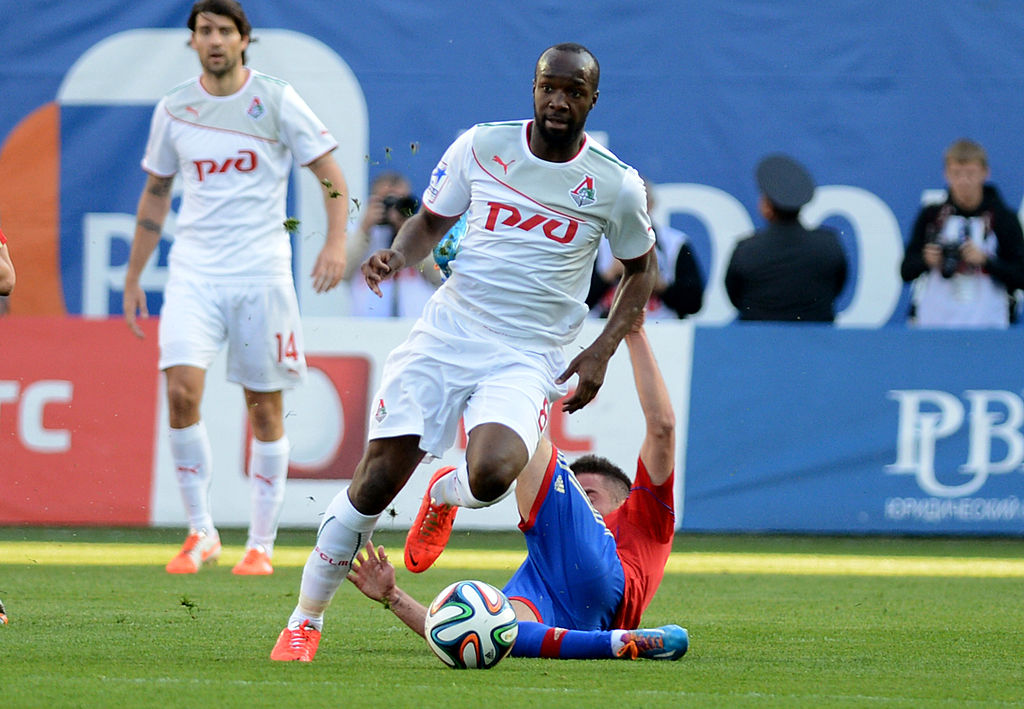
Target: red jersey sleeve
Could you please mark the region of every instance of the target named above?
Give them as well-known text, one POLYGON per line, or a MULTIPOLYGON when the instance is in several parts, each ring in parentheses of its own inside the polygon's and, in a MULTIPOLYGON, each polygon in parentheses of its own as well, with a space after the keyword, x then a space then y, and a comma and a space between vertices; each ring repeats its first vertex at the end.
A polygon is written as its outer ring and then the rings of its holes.
POLYGON ((625 579, 624 596, 615 620, 616 627, 630 629, 639 627, 643 613, 651 601, 664 575, 664 568, 670 552, 675 529, 674 506, 674 472, 662 485, 654 486, 642 461, 638 459, 637 472, 629 497, 619 508, 605 518, 606 524, 616 538, 618 555, 622 563, 625 579))

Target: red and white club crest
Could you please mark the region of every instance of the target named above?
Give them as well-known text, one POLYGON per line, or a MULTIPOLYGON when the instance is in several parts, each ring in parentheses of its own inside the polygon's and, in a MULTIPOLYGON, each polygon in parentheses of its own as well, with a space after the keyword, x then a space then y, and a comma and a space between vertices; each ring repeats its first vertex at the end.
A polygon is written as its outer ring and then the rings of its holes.
POLYGON ((596 193, 593 176, 586 175, 583 180, 569 193, 579 208, 593 204, 596 200, 596 193))

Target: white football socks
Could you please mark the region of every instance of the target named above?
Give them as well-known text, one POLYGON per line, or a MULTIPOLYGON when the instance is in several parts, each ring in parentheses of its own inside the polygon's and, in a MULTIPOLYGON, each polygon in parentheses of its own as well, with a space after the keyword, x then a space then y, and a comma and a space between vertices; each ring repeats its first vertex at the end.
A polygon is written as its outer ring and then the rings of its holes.
POLYGON ((483 508, 495 504, 512 492, 512 485, 500 496, 495 501, 483 502, 475 497, 470 489, 467 463, 463 460, 454 470, 444 475, 436 481, 429 491, 430 496, 435 502, 455 506, 476 509, 483 508))
POLYGON ((351 561, 371 536, 379 515, 368 516, 360 513, 353 507, 346 490, 339 492, 328 506, 317 536, 316 545, 305 562, 300 589, 299 601, 289 620, 288 627, 296 630, 304 619, 318 629, 322 629, 324 612, 350 570, 351 561))
POLYGON ((211 477, 212 457, 209 439, 204 422, 200 421, 195 424, 181 429, 171 428, 169 432, 170 451, 175 467, 179 489, 181 493, 191 530, 205 530, 211 533, 215 531, 209 504, 209 489, 211 477))
POLYGON ((272 556, 280 514, 284 499, 287 477, 290 446, 286 435, 276 441, 266 442, 253 439, 250 447, 249 473, 251 493, 251 504, 250 521, 247 548, 262 547, 267 554, 272 556))

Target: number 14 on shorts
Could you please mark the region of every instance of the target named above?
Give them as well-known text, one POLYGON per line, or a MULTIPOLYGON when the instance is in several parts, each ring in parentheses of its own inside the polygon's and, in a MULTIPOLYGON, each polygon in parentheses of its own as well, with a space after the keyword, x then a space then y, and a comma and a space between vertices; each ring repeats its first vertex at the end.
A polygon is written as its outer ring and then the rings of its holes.
POLYGON ((286 335, 281 333, 275 333, 275 337, 277 345, 277 361, 281 362, 287 359, 295 361, 299 360, 299 354, 296 345, 294 331, 286 335))

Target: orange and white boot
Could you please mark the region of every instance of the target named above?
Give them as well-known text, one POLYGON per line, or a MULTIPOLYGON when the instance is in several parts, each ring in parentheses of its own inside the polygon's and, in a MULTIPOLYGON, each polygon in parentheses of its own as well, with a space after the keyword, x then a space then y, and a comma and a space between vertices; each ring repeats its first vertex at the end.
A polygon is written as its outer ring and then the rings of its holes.
POLYGON ((197 573, 203 564, 216 562, 221 552, 221 544, 217 530, 210 532, 205 530, 191 530, 180 551, 166 566, 167 573, 176 574, 190 574, 197 573))

